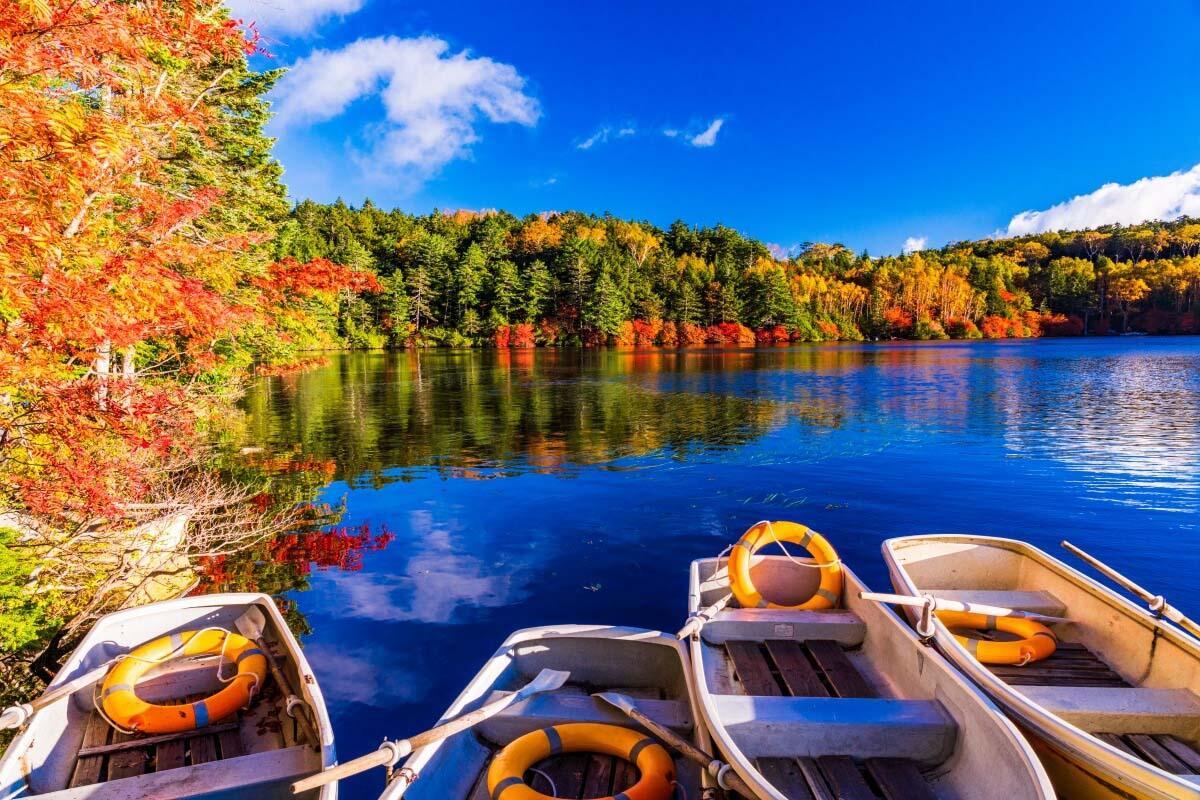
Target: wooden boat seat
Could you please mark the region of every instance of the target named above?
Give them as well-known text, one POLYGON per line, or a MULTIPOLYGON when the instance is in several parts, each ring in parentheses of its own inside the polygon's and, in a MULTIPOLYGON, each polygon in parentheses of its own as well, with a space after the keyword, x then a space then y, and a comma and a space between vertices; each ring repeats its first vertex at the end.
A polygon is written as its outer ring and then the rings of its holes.
POLYGON ((1200 734, 1200 698, 1190 690, 1124 687, 1028 686, 1022 691, 1026 696, 1067 721, 1089 732, 1100 731, 1119 734, 1163 734, 1190 737, 1200 734))
POLYGON ((940 598, 962 602, 984 604, 1060 617, 1067 615, 1067 609, 1064 603, 1051 593, 1043 590, 1028 591, 1020 590, 1009 591, 972 589, 966 590, 932 588, 926 590, 940 598))
MULTIPOLYGON (((623 713, 608 704, 593 698, 579 689, 537 695, 507 708, 499 714, 477 725, 475 730, 488 741, 505 744, 526 733, 558 724, 580 722, 602 723, 630 727, 638 726, 623 713)), ((694 721, 686 702, 675 700, 636 698, 637 708, 655 721, 685 735, 693 729, 694 721)), ((506 696, 509 692, 493 692, 485 702, 491 702, 506 696)))
POLYGON ((791 640, 801 642, 811 640, 832 640, 846 647, 856 647, 862 644, 866 633, 865 623, 851 611, 837 609, 798 612, 767 609, 725 609, 704 626, 700 634, 707 643, 719 645, 732 640, 791 640))
MULTIPOLYGON (((727 641, 725 649, 744 694, 752 701, 773 699, 828 698, 827 702, 840 703, 848 699, 879 699, 879 691, 863 677, 837 641, 811 640, 805 641, 768 639, 764 641, 727 641)), ((760 757, 755 761, 761 773, 782 792, 794 800, 822 800, 833 797, 855 800, 932 800, 934 794, 914 760, 902 758, 868 758, 856 761, 850 753, 857 754, 847 741, 844 753, 815 757, 803 756, 794 750, 785 757, 760 757)), ((715 699, 719 704, 730 698, 746 700, 742 695, 718 695, 715 699)), ((951 722, 949 733, 951 748, 955 732, 951 722)), ((940 707, 937 712, 941 720, 947 719, 940 707)))
POLYGON ((859 758, 901 758, 936 764, 944 760, 953 752, 957 726, 936 701, 915 701, 877 698, 790 697, 716 695, 714 700, 724 727, 737 739, 742 750, 751 758, 810 757, 852 754, 859 758))

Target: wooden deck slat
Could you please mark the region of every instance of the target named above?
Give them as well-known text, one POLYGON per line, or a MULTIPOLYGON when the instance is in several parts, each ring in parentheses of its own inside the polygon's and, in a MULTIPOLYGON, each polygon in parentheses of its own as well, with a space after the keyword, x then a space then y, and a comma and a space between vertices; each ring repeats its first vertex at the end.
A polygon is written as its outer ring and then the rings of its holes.
POLYGON ((756 765, 759 771, 770 784, 791 800, 816 800, 816 796, 812 792, 806 779, 798 764, 797 760, 785 758, 764 758, 756 760, 756 765))
POLYGON ((790 694, 794 696, 804 696, 827 697, 830 693, 821 680, 816 670, 809 661, 799 643, 794 641, 778 641, 772 640, 765 643, 766 648, 790 694))
MULTIPOLYGON (((110 754, 108 760, 108 768, 105 780, 111 781, 144 774, 146 769, 148 756, 145 749, 123 749, 110 754)), ((136 735, 125 734, 119 731, 114 731, 112 737, 112 744, 119 744, 132 742, 136 739, 136 735)))
MULTIPOLYGON (((79 757, 77 760, 70 783, 70 788, 97 783, 101 780, 102 770, 106 756, 100 755, 79 757)), ((83 747, 94 747, 106 744, 113 730, 98 712, 93 711, 87 720, 82 743, 83 747)))
POLYGON ((581 797, 588 798, 601 798, 611 796, 612 788, 614 757, 591 753, 587 764, 586 773, 581 797))
POLYGON ((838 800, 876 800, 876 795, 864 778, 851 758, 847 756, 824 756, 816 759, 829 784, 838 800))
POLYGON ((155 771, 160 772, 185 766, 186 741, 182 738, 159 743, 155 748, 155 771))
POLYGON ((206 763, 218 760, 215 736, 201 736, 189 739, 189 747, 190 763, 194 765, 199 764, 206 763))
POLYGON ((216 734, 216 738, 219 746, 220 758, 225 759, 237 757, 244 754, 244 749, 241 737, 236 727, 235 728, 223 731, 216 734))
POLYGON ((805 643, 817 664, 825 674, 838 697, 854 697, 865 698, 876 697, 877 693, 857 670, 839 644, 829 640, 813 640, 805 643))
POLYGON ((744 641, 729 641, 725 646, 732 662, 737 676, 748 695, 761 696, 779 696, 783 694, 770 670, 770 666, 757 643, 744 641))
POLYGON ((638 771, 634 765, 623 759, 615 759, 614 765, 613 776, 612 794, 615 795, 632 787, 637 781, 639 777, 638 771))
POLYGON ((798 767, 805 778, 815 800, 837 800, 815 759, 811 758, 800 758, 795 760, 798 767))
POLYGON ((109 754, 120 751, 138 748, 148 748, 175 740, 183 740, 207 733, 219 733, 238 728, 238 723, 226 723, 221 725, 213 726, 205 731, 188 731, 180 733, 157 735, 145 737, 131 738, 114 736, 113 742, 93 747, 82 747, 79 753, 81 757, 109 754))
POLYGON ((885 800, 932 800, 934 796, 932 790, 913 762, 902 759, 880 758, 865 760, 864 765, 882 792, 885 800))
POLYGON ((1186 773, 1191 771, 1186 764, 1151 736, 1144 734, 1130 734, 1125 737, 1128 742, 1145 756, 1145 760, 1154 765, 1169 772, 1176 774, 1186 773))
POLYGON ((1143 757, 1126 743, 1119 735, 1110 733, 1098 733, 1094 735, 1104 742, 1118 749, 1135 758, 1141 759, 1143 757))
POLYGON ((1200 753, 1185 742, 1173 736, 1167 735, 1155 735, 1154 739, 1188 767, 1188 772, 1195 773, 1200 773, 1200 753))

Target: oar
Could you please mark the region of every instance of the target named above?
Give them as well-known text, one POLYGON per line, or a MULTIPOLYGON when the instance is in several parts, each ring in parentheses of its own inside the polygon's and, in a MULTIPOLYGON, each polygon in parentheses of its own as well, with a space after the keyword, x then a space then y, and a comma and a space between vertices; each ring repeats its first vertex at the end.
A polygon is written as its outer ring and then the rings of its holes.
POLYGON ((936 597, 931 595, 912 596, 870 592, 859 592, 860 599, 890 604, 924 608, 928 599, 932 599, 935 610, 976 613, 990 616, 1028 619, 1048 624, 1067 623, 1073 621, 1067 618, 1047 615, 978 603, 965 602, 936 597))
POLYGON ((254 642, 265 658, 271 673, 282 694, 286 694, 284 710, 298 722, 313 749, 319 750, 322 744, 321 738, 308 714, 308 704, 299 697, 263 638, 263 634, 266 626, 266 620, 261 610, 255 606, 251 606, 235 623, 235 627, 242 635, 254 642), (292 714, 292 709, 297 706, 301 706, 297 714, 292 714))
POLYGON ((632 699, 625 695, 615 692, 604 692, 592 695, 615 707, 640 724, 653 734, 689 759, 703 767, 710 775, 714 777, 721 788, 734 791, 748 798, 757 796, 729 765, 704 752, 691 743, 668 728, 656 722, 637 709, 632 699))
POLYGON ((706 625, 712 618, 726 607, 732 598, 732 594, 727 594, 716 602, 703 610, 694 614, 677 634, 677 639, 683 640, 696 633, 706 625))
POLYGON ((392 765, 415 750, 463 731, 501 712, 510 706, 536 694, 560 688, 569 677, 570 672, 547 669, 543 669, 534 679, 519 690, 503 698, 409 738, 393 741, 385 741, 376 752, 352 760, 293 783, 293 793, 297 794, 368 770, 375 767, 392 765))
POLYGON ((1200 638, 1200 625, 1166 602, 1163 596, 1155 595, 1108 565, 1068 542, 1063 540, 1062 546, 1089 564, 1111 580, 1139 597, 1146 602, 1150 610, 1177 625, 1193 637, 1200 638))
POLYGON ((17 728, 24 724, 36 711, 51 705, 59 700, 91 685, 102 679, 113 663, 109 661, 27 703, 7 708, 0 716, 0 729, 17 728))

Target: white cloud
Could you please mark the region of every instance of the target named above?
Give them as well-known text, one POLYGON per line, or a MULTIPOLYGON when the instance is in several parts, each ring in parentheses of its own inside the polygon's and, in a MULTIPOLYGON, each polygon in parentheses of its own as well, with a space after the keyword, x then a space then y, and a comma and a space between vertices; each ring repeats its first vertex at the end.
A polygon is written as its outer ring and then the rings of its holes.
POLYGON ((674 138, 678 137, 681 132, 676 129, 668 128, 663 130, 663 135, 669 138, 674 138))
POLYGON ((616 135, 620 138, 623 138, 635 135, 637 133, 636 128, 632 127, 624 127, 618 130, 616 135))
POLYGON ((705 130, 690 138, 689 142, 692 146, 704 148, 710 147, 714 145, 718 134, 722 128, 725 121, 722 117, 713 120, 705 130))
POLYGON ((1077 230, 1115 223, 1134 224, 1152 220, 1171 220, 1183 216, 1200 216, 1200 163, 1187 171, 1179 171, 1166 176, 1146 177, 1129 184, 1108 183, 1088 194, 1081 195, 1042 211, 1026 211, 1014 216, 1008 226, 1007 233, 1011 236, 1058 230, 1077 230))
POLYGON ((588 150, 597 144, 601 144, 607 142, 611 130, 607 127, 603 127, 586 139, 576 145, 577 149, 588 150))
POLYGON ((911 236, 906 238, 902 249, 903 253, 908 254, 926 249, 928 241, 928 237, 913 237, 911 236))
POLYGON ((354 102, 377 95, 381 100, 386 119, 363 129, 371 150, 359 159, 363 165, 373 171, 389 167, 418 182, 430 177, 449 162, 469 155, 470 145, 479 140, 477 128, 481 121, 535 126, 541 114, 537 100, 525 93, 525 80, 513 66, 463 52, 450 54, 448 42, 432 37, 406 39, 388 36, 358 40, 338 50, 317 50, 296 62, 282 79, 275 94, 276 125, 285 126, 330 120, 341 115, 354 102))
POLYGON ((309 32, 322 22, 333 16, 341 17, 358 11, 364 5, 364 0, 226 0, 233 19, 240 19, 247 24, 254 22, 260 30, 289 34, 301 34, 309 32))

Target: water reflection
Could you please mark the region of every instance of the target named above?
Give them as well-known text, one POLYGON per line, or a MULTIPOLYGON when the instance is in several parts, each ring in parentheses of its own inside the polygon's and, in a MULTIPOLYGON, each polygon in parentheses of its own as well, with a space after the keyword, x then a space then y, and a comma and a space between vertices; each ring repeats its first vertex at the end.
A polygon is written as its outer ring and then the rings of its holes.
MULTIPOLYGON (((222 562, 226 587, 253 586, 284 594, 313 629, 305 642, 328 697, 343 754, 367 753, 382 739, 431 724, 507 632, 522 627, 563 622, 620 623, 675 629, 685 615, 687 562, 719 551, 762 518, 796 518, 827 534, 850 566, 871 586, 887 585, 878 546, 885 537, 926 531, 963 531, 1023 537, 1053 552, 1064 535, 1198 614, 1196 537, 1200 521, 1200 353, 1195 339, 1104 340, 819 346, 756 350, 436 352, 344 355, 309 373, 265 379, 254 386, 231 436, 231 472, 268 475, 282 496, 344 508, 344 519, 320 538, 268 543, 248 561, 222 562)), ((379 787, 367 779, 341 787, 346 799, 375 797, 379 787)))

